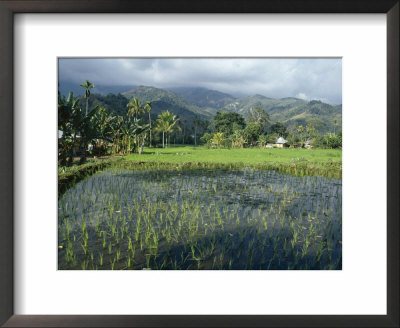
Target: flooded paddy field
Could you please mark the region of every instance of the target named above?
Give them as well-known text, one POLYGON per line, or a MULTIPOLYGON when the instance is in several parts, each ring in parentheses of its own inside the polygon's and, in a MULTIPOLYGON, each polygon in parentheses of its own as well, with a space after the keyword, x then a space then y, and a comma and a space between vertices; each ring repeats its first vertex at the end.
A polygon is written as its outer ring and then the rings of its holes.
POLYGON ((180 270, 193 269, 218 270, 340 270, 342 266, 342 180, 313 176, 296 177, 269 170, 243 169, 137 170, 111 168, 100 172, 78 183, 61 195, 58 204, 58 269, 63 270, 116 270, 127 269, 180 270))

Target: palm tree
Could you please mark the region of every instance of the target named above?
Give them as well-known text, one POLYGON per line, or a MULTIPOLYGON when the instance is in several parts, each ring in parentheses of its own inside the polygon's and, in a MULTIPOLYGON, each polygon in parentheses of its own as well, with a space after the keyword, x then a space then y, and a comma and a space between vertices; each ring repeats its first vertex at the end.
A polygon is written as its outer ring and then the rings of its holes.
POLYGON ((220 147, 223 143, 224 142, 223 133, 221 132, 217 132, 217 134, 216 132, 211 140, 212 142, 216 144, 217 147, 220 147))
POLYGON ((152 136, 151 132, 152 134, 151 127, 151 117, 150 113, 152 108, 151 107, 151 102, 147 102, 145 106, 144 107, 144 111, 145 109, 148 113, 149 117, 149 145, 151 148, 152 140, 152 136))
POLYGON ((125 155, 130 153, 131 135, 131 130, 130 121, 126 120, 122 120, 120 123, 118 131, 120 140, 119 141, 121 148, 120 146, 120 151, 125 155))
POLYGON ((149 124, 143 124, 141 120, 137 119, 134 119, 132 123, 132 133, 134 134, 135 138, 135 146, 134 150, 136 151, 137 148, 139 155, 142 154, 147 135, 147 133, 149 129, 149 124))
POLYGON ((303 125, 300 125, 296 127, 297 132, 299 136, 301 142, 302 144, 305 140, 304 139, 304 134, 305 130, 303 125))
POLYGON ((86 153, 89 143, 91 143, 96 139, 100 137, 98 133, 98 128, 94 125, 93 118, 98 111, 100 107, 96 106, 86 115, 81 111, 76 111, 77 118, 76 122, 77 122, 76 128, 80 135, 79 150, 80 148, 80 164, 84 163, 86 160, 86 153))
POLYGON ((72 154, 74 151, 74 147, 77 141, 79 141, 80 162, 83 163, 86 161, 86 151, 88 144, 98 137, 98 130, 93 121, 93 118, 99 109, 99 105, 92 109, 86 116, 80 106, 75 106, 71 112, 70 117, 71 134, 72 148, 72 154))
POLYGON ((59 93, 58 106, 58 129, 62 132, 62 136, 59 140, 59 157, 61 166, 71 164, 76 152, 75 148, 78 144, 81 164, 86 161, 86 153, 89 143, 92 143, 95 139, 111 140, 106 136, 107 128, 107 122, 102 122, 104 123, 101 128, 99 122, 105 121, 107 117, 105 109, 101 109, 98 105, 90 111, 87 115, 85 113, 79 105, 79 98, 74 98, 72 92, 70 92, 68 98, 62 97, 59 93))
POLYGON ((71 91, 67 98, 58 93, 58 130, 62 133, 61 138, 59 138, 58 149, 60 164, 64 166, 72 163, 74 148, 74 143, 75 139, 73 121, 73 116, 79 106, 79 99, 73 97, 73 93, 71 91))
POLYGON ((165 148, 165 134, 168 128, 167 124, 168 125, 166 120, 162 118, 162 114, 159 114, 157 119, 156 122, 156 131, 162 132, 162 148, 165 148))
POLYGON ((95 88, 95 85, 87 80, 86 81, 84 84, 80 84, 80 86, 85 88, 86 107, 86 115, 88 115, 88 103, 90 95, 90 88, 95 88))
MULTIPOLYGON (((127 105, 128 109, 127 116, 129 121, 133 115, 135 120, 138 120, 138 115, 142 113, 143 113, 144 109, 141 105, 140 100, 136 97, 135 97, 131 99, 127 105)), ((134 140, 135 138, 135 148, 138 143, 138 136, 135 135, 134 140)))
POLYGON ((112 154, 118 153, 120 149, 121 142, 120 142, 122 137, 121 128, 123 121, 123 117, 121 116, 116 116, 110 123, 109 125, 110 129, 110 137, 112 140, 112 148, 111 150, 112 154))
MULTIPOLYGON (((230 138, 232 142, 232 148, 243 148, 245 141, 243 130, 237 129, 239 130, 235 130, 233 134, 230 138)), ((218 142, 220 142, 219 139, 221 138, 217 137, 218 142)))
POLYGON ((194 131, 194 136, 195 146, 197 146, 197 128, 200 124, 200 119, 196 116, 193 123, 194 131))
POLYGON ((183 120, 183 144, 185 144, 185 130, 187 122, 187 120, 183 120))
POLYGON ((117 117, 110 114, 106 108, 100 108, 96 114, 93 118, 93 123, 96 128, 97 126, 97 132, 94 153, 98 152, 98 155, 103 155, 107 154, 108 145, 112 140, 113 134, 112 127, 117 118, 117 117))
POLYGON ((180 129, 177 125, 176 125, 179 120, 175 115, 171 113, 167 110, 168 111, 164 111, 160 114, 159 114, 156 122, 157 130, 158 131, 162 132, 162 140, 163 148, 167 148, 168 146, 168 133, 170 133, 180 129), (167 138, 165 143, 165 137, 167 138))
POLYGON ((143 108, 141 106, 140 100, 136 97, 135 97, 131 99, 127 105, 128 109, 127 116, 130 117, 134 115, 137 120, 138 113, 139 114, 143 112, 143 108))

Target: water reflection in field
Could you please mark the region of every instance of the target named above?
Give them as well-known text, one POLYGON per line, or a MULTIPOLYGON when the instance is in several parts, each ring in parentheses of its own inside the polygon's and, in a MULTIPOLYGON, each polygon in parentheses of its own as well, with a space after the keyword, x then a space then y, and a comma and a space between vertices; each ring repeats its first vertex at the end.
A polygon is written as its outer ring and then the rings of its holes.
POLYGON ((59 269, 220 269, 242 270, 247 269, 278 270, 297 269, 342 269, 342 185, 340 180, 317 177, 296 177, 271 171, 250 169, 230 170, 208 170, 202 169, 180 170, 134 170, 108 169, 86 179, 67 191, 59 200, 59 269))

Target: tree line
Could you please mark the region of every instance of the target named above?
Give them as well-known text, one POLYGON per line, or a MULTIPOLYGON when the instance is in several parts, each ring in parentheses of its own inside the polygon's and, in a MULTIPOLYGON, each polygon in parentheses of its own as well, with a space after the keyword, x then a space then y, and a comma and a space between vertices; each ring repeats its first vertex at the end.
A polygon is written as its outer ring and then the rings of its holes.
POLYGON ((154 132, 162 134, 162 147, 168 147, 170 134, 180 129, 178 125, 179 118, 167 110, 160 113, 153 124, 151 116, 151 102, 142 105, 136 96, 128 102, 125 114, 121 115, 115 115, 108 109, 100 106, 96 106, 89 110, 90 89, 95 88, 94 84, 87 81, 80 85, 85 88, 86 107, 82 109, 80 98, 74 96, 71 91, 67 98, 58 93, 58 128, 59 132, 58 145, 58 158, 60 166, 67 166, 72 164, 74 157, 80 157, 80 164, 85 162, 88 154, 101 156, 111 154, 117 154, 126 155, 132 153, 137 153, 141 154, 145 145, 152 146, 152 138, 154 132))
POLYGON ((267 111, 260 107, 254 107, 250 110, 246 119, 239 113, 224 111, 218 111, 213 118, 209 128, 200 139, 201 143, 209 147, 230 147, 234 148, 255 147, 264 147, 268 144, 275 144, 276 140, 281 137, 285 139, 287 145, 294 147, 303 147, 309 144, 316 148, 340 148, 342 145, 342 136, 341 131, 322 135, 318 133, 316 126, 320 122, 311 122, 305 125, 297 124, 289 128, 281 122, 272 123, 269 115, 267 111))

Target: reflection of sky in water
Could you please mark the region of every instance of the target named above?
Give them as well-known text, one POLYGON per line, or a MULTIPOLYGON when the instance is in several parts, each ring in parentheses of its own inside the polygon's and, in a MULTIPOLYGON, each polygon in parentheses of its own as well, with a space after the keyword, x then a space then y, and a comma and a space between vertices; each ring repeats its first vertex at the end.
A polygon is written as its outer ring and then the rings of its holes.
POLYGON ((89 213, 101 214, 105 209, 100 205, 101 200, 117 204, 122 207, 122 211, 135 200, 140 203, 145 198, 148 202, 169 201, 175 201, 179 204, 183 201, 198 201, 208 205, 211 201, 226 204, 267 208, 272 204, 283 199, 286 189, 288 194, 295 193, 295 197, 287 207, 288 213, 295 216, 303 212, 313 212, 317 209, 330 209, 333 218, 341 218, 341 203, 342 185, 340 180, 331 179, 313 176, 296 177, 271 171, 244 169, 236 171, 209 170, 201 170, 186 172, 159 171, 157 175, 148 171, 118 170, 103 171, 79 183, 64 194, 61 200, 76 198, 78 216, 89 213), (97 194, 97 203, 88 204, 87 197, 94 203, 97 194))
MULTIPOLYGON (((96 222, 100 221, 102 226, 106 226, 110 216, 110 211, 119 218, 126 217, 130 230, 135 231, 136 217, 135 208, 145 209, 152 208, 156 213, 152 219, 157 230, 162 228, 160 222, 160 213, 165 216, 172 212, 174 207, 180 209, 175 219, 184 222, 186 218, 181 219, 182 207, 186 207, 185 215, 191 215, 197 210, 200 220, 200 230, 205 239, 217 234, 229 233, 232 242, 250 243, 253 236, 252 230, 259 234, 257 238, 272 241, 278 234, 279 248, 290 241, 293 229, 299 229, 300 233, 298 251, 306 238, 309 229, 318 240, 332 239, 334 243, 330 247, 335 261, 341 253, 342 185, 340 180, 317 177, 298 177, 265 170, 243 169, 235 171, 219 170, 163 171, 135 171, 116 169, 110 169, 96 174, 80 182, 64 194, 59 201, 59 222, 61 226, 68 220, 72 230, 79 231, 81 218, 85 217, 89 226, 93 228, 96 222), (214 232, 206 228, 215 223, 215 212, 220 212, 224 223, 223 228, 217 228, 214 232), (260 232, 264 224, 269 225, 268 234, 260 232)), ((178 243, 177 250, 181 251, 180 247, 186 242, 184 238, 178 243)), ((267 242, 266 253, 270 257, 272 248, 268 248, 267 242)), ((314 257, 317 251, 315 246, 310 252, 314 257)), ((58 235, 62 243, 62 233, 58 235)), ((261 259, 259 254, 254 257, 261 259)), ((276 268, 282 268, 277 263, 276 268)))

